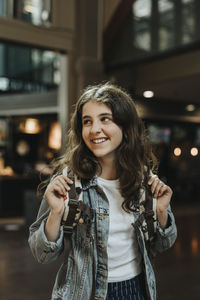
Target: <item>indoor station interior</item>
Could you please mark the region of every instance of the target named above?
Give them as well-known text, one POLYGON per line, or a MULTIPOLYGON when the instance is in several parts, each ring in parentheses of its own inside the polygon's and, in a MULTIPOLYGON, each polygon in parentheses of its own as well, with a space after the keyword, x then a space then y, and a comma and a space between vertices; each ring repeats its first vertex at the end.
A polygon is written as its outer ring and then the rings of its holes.
POLYGON ((49 300, 55 276, 60 265, 60 261, 47 265, 38 264, 32 256, 28 243, 29 227, 36 218, 41 199, 37 194, 38 184, 51 176, 50 162, 60 156, 66 145, 66 136, 73 107, 85 86, 107 81, 115 83, 126 89, 134 99, 139 115, 144 122, 147 133, 159 162, 158 176, 173 189, 171 206, 175 216, 178 233, 177 240, 171 249, 155 258, 154 264, 156 273, 159 300, 200 300, 200 294, 200 158, 200 0, 0 0, 0 300, 49 300))

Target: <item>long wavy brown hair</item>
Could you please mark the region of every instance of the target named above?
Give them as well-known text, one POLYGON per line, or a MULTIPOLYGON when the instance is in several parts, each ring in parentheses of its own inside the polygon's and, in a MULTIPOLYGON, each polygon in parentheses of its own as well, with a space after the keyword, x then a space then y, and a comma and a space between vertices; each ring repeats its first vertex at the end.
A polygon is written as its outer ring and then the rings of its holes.
POLYGON ((116 150, 116 167, 117 173, 120 183, 120 189, 121 193, 124 198, 123 207, 125 211, 132 211, 140 196, 140 191, 142 187, 149 191, 148 184, 149 172, 157 167, 157 161, 154 155, 150 144, 146 136, 145 129, 142 121, 139 117, 134 102, 128 93, 120 87, 108 82, 98 85, 88 86, 83 92, 75 106, 74 112, 71 119, 71 126, 67 136, 67 144, 65 154, 54 165, 54 173, 60 172, 66 165, 76 174, 83 179, 91 179, 99 171, 101 167, 98 160, 85 144, 82 137, 82 109, 84 104, 91 100, 105 104, 111 109, 113 116, 113 121, 122 128, 123 134, 123 138, 121 144, 116 150))

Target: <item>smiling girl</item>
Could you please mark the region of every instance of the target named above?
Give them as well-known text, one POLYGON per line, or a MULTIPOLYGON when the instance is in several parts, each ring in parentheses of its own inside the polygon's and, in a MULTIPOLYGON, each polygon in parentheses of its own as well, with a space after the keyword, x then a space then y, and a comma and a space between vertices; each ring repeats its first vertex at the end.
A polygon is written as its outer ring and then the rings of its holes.
POLYGON ((72 183, 64 171, 66 167, 72 171, 81 182, 83 203, 89 207, 91 211, 90 222, 86 223, 79 222, 73 229, 72 237, 72 246, 68 251, 64 263, 58 272, 52 294, 52 300, 92 300, 96 299, 119 300, 137 300, 156 299, 156 289, 154 272, 149 257, 150 251, 146 248, 144 228, 138 220, 139 216, 138 204, 147 201, 151 201, 151 197, 155 198, 156 207, 154 215, 156 222, 156 231, 153 240, 150 244, 150 250, 155 253, 164 251, 173 245, 176 238, 176 225, 169 205, 172 194, 170 187, 164 184, 152 171, 155 166, 155 160, 148 142, 142 122, 138 115, 133 101, 127 92, 112 84, 108 83, 94 86, 89 86, 83 93, 76 105, 71 121, 71 128, 68 135, 68 142, 65 153, 54 167, 54 175, 46 189, 36 222, 30 227, 29 243, 34 256, 39 262, 47 263, 57 259, 64 249, 64 235, 61 223, 66 205, 66 199, 72 183))

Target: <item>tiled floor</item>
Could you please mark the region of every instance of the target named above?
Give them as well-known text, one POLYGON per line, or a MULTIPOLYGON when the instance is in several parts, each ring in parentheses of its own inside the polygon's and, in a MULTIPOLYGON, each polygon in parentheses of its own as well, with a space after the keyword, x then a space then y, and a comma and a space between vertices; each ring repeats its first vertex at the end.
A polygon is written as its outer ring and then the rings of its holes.
MULTIPOLYGON (((174 247, 165 253, 158 256, 155 260, 155 265, 159 297, 159 300, 200 300, 200 206, 180 207, 175 209, 176 220, 178 228, 178 238, 174 247)), ((15 227, 10 227, 11 231, 0 230, 0 300, 50 300, 50 296, 52 287, 56 272, 61 261, 48 265, 41 265, 34 261, 29 249, 27 242, 27 234, 24 230, 14 231, 15 227)), ((18 224, 22 226, 22 221, 18 220, 18 224)))
POLYGON ((178 237, 173 248, 157 257, 156 264, 157 282, 160 300, 199 300, 200 298, 200 227, 200 207, 194 206, 193 208, 185 206, 174 211, 178 230, 178 237))

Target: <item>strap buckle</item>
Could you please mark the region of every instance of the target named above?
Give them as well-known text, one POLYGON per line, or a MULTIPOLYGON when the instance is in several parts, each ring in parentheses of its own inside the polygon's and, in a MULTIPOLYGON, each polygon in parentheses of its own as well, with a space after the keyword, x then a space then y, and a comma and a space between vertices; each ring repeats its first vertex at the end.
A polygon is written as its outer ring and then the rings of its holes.
POLYGON ((80 201, 79 201, 76 199, 69 199, 68 205, 69 207, 69 211, 68 216, 66 220, 62 220, 61 225, 62 223, 63 227, 64 234, 72 234, 74 228, 73 224, 74 224, 75 217, 78 211, 77 210, 80 206, 80 201))
POLYGON ((71 226, 63 225, 63 230, 64 234, 72 234, 73 230, 73 226, 71 226))

